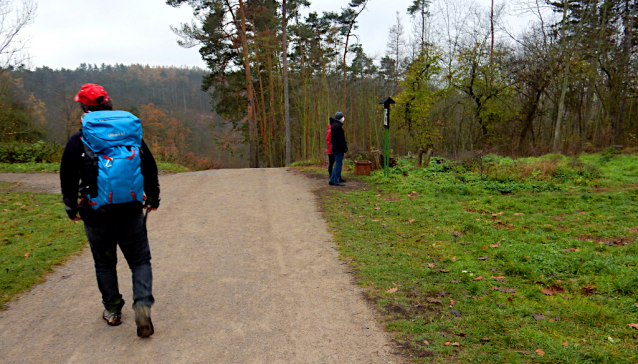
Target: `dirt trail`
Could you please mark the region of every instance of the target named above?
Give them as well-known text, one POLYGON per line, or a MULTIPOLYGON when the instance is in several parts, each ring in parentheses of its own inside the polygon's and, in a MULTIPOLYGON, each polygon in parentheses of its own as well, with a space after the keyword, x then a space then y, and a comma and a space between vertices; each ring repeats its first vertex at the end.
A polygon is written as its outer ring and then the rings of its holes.
POLYGON ((156 333, 149 339, 137 339, 132 309, 130 272, 121 256, 118 266, 121 290, 127 302, 123 315, 123 325, 109 328, 101 318, 102 309, 89 250, 48 276, 47 281, 9 303, 7 311, 0 312, 0 362, 5 363, 364 363, 397 363, 402 361, 394 352, 391 342, 375 319, 375 313, 361 296, 361 291, 346 273, 347 267, 339 261, 326 224, 317 209, 312 181, 282 169, 261 169, 257 170, 220 170, 162 176, 162 207, 149 216, 149 236, 153 258, 155 303, 152 314, 156 333))

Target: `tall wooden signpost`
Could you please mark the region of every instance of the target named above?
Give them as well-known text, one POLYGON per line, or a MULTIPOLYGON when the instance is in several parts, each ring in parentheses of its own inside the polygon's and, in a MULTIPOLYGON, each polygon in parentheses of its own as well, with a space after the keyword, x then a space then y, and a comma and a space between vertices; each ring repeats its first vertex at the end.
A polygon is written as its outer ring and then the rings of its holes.
POLYGON ((390 105, 396 102, 390 97, 386 97, 378 103, 384 105, 384 117, 383 121, 384 129, 384 176, 389 176, 389 146, 390 136, 389 132, 390 126, 390 105))

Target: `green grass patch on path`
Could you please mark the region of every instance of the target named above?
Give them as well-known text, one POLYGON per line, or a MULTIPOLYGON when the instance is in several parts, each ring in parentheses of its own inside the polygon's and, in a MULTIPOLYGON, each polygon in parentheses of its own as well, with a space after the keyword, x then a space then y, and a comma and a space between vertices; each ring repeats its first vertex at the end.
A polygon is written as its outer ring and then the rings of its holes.
MULTIPOLYGON (((60 167, 60 163, 0 163, 0 173, 59 173, 60 167)), ((169 173, 181 173, 191 171, 187 168, 173 163, 157 162, 157 165, 160 172, 169 173)))
POLYGON ((71 256, 82 250, 86 243, 82 222, 71 223, 64 210, 60 195, 39 193, 0 193, 0 308, 15 295, 28 289, 35 284, 42 282, 45 274, 52 271, 53 267, 63 263, 71 256))
POLYGON ((556 155, 518 160, 491 156, 458 164, 437 157, 427 169, 414 169, 410 161, 401 161, 388 178, 379 171, 361 179, 369 183, 365 190, 352 191, 332 190, 325 198, 326 216, 332 228, 342 257, 350 262, 370 297, 386 315, 386 326, 417 362, 449 362, 454 360, 490 363, 638 363, 638 331, 627 324, 638 323, 638 188, 638 156, 608 153, 570 158, 556 155))

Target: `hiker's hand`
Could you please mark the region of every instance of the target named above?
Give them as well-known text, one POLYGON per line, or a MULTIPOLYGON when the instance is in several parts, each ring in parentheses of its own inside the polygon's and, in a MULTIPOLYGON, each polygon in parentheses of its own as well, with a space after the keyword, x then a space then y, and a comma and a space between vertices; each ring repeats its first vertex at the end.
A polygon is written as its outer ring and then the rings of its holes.
POLYGON ((72 217, 71 221, 74 222, 82 220, 83 219, 79 216, 77 216, 73 218, 72 217))
POLYGON ((157 209, 158 208, 154 208, 149 206, 147 208, 147 212, 156 211, 157 209))

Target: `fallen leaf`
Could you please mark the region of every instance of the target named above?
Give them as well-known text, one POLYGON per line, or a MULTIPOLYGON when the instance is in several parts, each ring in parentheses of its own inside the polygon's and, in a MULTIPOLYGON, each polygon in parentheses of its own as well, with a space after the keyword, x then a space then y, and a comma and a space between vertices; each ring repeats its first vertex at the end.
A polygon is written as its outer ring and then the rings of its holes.
POLYGON ((489 342, 492 340, 486 337, 485 337, 481 339, 481 341, 488 342, 489 342))
POLYGON ((449 340, 448 342, 446 342, 445 341, 444 346, 449 346, 450 344, 449 340))
POLYGON ((30 257, 30 253, 28 253, 30 252, 26 253, 24 257, 27 258, 28 258, 30 257))
POLYGON ((450 259, 453 261, 457 261, 457 257, 455 256, 450 259))
POLYGON ((573 248, 564 249, 560 249, 560 251, 565 252, 577 252, 581 250, 576 248, 571 247, 573 248))
POLYGON ((524 213, 514 213, 515 216, 519 216, 526 215, 524 213))
POLYGON ((545 355, 545 353, 542 349, 538 348, 540 349, 536 349, 535 351, 537 355, 541 356, 541 357, 545 355))
POLYGON ((501 246, 500 242, 498 242, 494 244, 489 245, 493 248, 496 248, 501 246))
POLYGON ((545 294, 545 295, 549 295, 550 296, 555 294, 555 291, 554 291, 550 289, 544 288, 540 290, 542 291, 541 292, 545 294))
POLYGON ((480 248, 483 250, 487 249, 488 248, 484 245, 480 248))
POLYGON ((380 210, 381 208, 380 207, 376 207, 376 208, 373 209, 375 210, 380 210))
POLYGON ((590 285, 588 286, 587 286, 582 289, 584 294, 587 295, 593 294, 597 294, 599 292, 595 291, 595 286, 591 285, 590 285))
POLYGON ((561 344, 565 347, 567 347, 569 345, 568 341, 566 341, 561 344))
POLYGON ((539 320, 543 320, 547 318, 543 315, 539 313, 540 314, 535 314, 534 313, 533 318, 538 321, 539 320))
POLYGON ((505 278, 505 276, 492 276, 491 278, 496 280, 500 282, 504 282, 503 281, 505 278))
POLYGON ((513 301, 513 299, 510 295, 510 297, 508 297, 508 301, 513 301))
POLYGON ((431 343, 427 340, 424 340, 423 343, 424 345, 429 346, 430 344, 431 343))
POLYGON ((474 281, 479 281, 485 278, 483 276, 479 276, 475 278, 474 277, 474 281))
POLYGON ((425 299, 427 300, 427 301, 431 303, 442 303, 442 301, 441 300, 436 298, 429 297, 425 299))
POLYGON ((461 283, 461 280, 459 279, 455 280, 450 280, 450 283, 461 283))
POLYGON ((449 273, 449 270, 444 269, 440 269, 440 272, 445 273, 449 273))
POLYGON ((456 305, 455 304, 455 301, 451 299, 450 300, 449 305, 452 306, 456 305))
POLYGON ((395 287, 391 288, 387 290, 386 289, 386 293, 394 293, 398 291, 398 287, 395 287))
POLYGON ((413 197, 419 196, 419 195, 416 191, 412 191, 412 192, 408 194, 408 196, 413 197))
POLYGON ((636 329, 638 329, 638 323, 633 323, 629 324, 626 324, 630 327, 636 329))
POLYGON ((460 343, 459 342, 454 342, 450 344, 453 346, 458 346, 456 347, 460 346, 460 343))
POLYGON ((482 257, 478 257, 478 260, 483 261, 488 259, 488 256, 484 256, 482 257))
POLYGON ((430 268, 434 268, 436 265, 432 263, 428 263, 427 266, 430 268))
POLYGON ((456 309, 449 311, 457 317, 461 317, 462 315, 459 310, 456 309))

